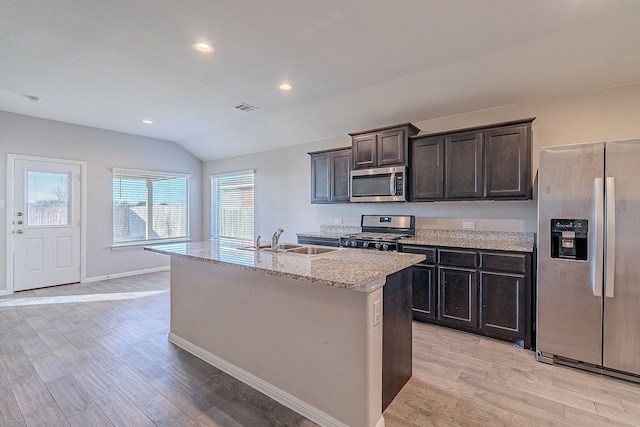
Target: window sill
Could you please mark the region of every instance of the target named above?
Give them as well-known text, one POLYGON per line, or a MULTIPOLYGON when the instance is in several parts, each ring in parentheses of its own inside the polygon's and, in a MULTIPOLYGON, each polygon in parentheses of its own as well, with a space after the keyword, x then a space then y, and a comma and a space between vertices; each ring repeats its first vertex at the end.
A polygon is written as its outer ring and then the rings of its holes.
POLYGON ((112 244, 111 249, 113 251, 123 250, 142 249, 146 246, 164 244, 185 242, 189 242, 192 240, 189 238, 182 238, 180 239, 173 239, 149 241, 142 242, 120 243, 116 243, 112 244))

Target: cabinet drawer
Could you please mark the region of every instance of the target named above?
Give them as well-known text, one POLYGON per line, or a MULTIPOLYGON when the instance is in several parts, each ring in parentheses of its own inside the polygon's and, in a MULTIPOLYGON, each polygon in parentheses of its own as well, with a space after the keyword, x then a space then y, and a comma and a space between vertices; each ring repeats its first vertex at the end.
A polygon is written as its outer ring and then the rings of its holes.
POLYGON ((524 273, 526 272, 527 260, 527 254, 510 254, 496 253, 480 252, 480 268, 484 270, 503 271, 507 272, 524 273))
POLYGON ((451 266, 467 268, 477 268, 477 256, 475 251, 442 250, 438 250, 438 259, 439 265, 446 266, 451 266))
POLYGON ((436 249, 428 247, 416 245, 402 245, 402 252, 409 253, 422 254, 426 256, 426 259, 419 264, 436 264, 436 249))

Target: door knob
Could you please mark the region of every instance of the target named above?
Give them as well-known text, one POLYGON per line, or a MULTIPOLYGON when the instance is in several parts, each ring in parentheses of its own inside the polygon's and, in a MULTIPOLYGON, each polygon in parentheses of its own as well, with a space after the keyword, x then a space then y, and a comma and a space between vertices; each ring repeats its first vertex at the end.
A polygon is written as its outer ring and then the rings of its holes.
POLYGON ((19 229, 15 232, 18 234, 22 234, 23 232, 23 230, 21 229, 19 229))

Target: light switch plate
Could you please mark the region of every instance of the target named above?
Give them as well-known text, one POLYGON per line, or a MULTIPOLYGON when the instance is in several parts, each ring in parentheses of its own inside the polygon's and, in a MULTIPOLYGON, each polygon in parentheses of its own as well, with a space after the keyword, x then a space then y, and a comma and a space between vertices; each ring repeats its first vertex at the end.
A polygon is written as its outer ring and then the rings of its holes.
POLYGON ((463 229, 475 229, 475 222, 473 221, 463 221, 462 225, 463 229))
POLYGON ((343 219, 341 218, 334 218, 334 224, 338 225, 343 224, 343 219))

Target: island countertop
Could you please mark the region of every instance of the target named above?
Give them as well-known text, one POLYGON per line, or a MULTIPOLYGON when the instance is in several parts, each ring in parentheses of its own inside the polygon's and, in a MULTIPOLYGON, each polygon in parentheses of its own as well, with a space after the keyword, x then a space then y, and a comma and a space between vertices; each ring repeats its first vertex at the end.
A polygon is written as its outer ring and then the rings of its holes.
POLYGON ((149 251, 201 261, 227 265, 238 268, 262 272, 272 275, 292 278, 329 286, 367 291, 384 283, 385 277, 409 267, 425 259, 425 255, 391 252, 384 252, 373 250, 340 248, 332 252, 315 255, 303 255, 284 252, 255 251, 240 248, 252 243, 221 240, 162 244, 144 247, 149 251))

